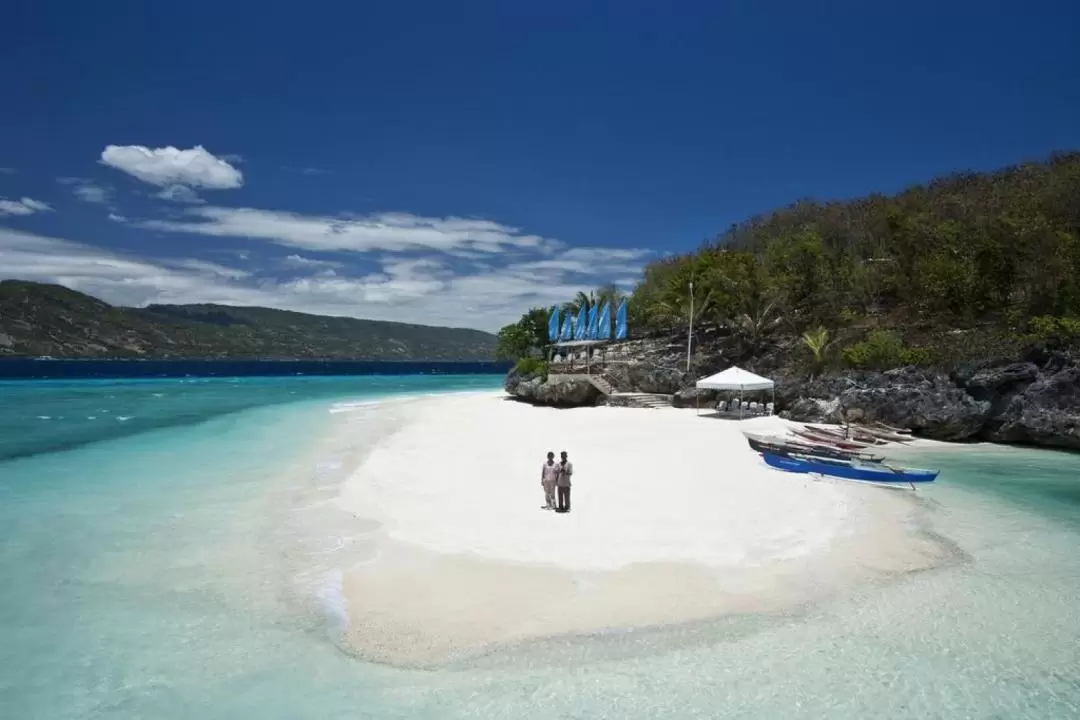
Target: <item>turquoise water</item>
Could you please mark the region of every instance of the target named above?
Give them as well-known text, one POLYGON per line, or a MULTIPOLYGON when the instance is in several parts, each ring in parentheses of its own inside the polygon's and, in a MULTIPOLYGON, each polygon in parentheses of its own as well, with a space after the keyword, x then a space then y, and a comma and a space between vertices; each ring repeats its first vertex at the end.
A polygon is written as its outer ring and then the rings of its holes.
POLYGON ((1061 718, 1080 717, 1080 465, 1076 456, 1025 450, 969 448, 924 455, 918 464, 942 467, 942 482, 918 493, 920 531, 935 533, 954 549, 951 561, 936 569, 845 592, 835 600, 778 617, 747 616, 654 632, 645 631, 531 643, 440 671, 414 671, 376 666, 350 657, 334 642, 338 610, 333 568, 363 555, 363 529, 326 504, 363 449, 394 427, 394 410, 375 411, 362 403, 385 395, 497 387, 497 377, 293 378, 191 381, 13 383, 1 385, 0 543, 0 718, 788 718, 1061 718))

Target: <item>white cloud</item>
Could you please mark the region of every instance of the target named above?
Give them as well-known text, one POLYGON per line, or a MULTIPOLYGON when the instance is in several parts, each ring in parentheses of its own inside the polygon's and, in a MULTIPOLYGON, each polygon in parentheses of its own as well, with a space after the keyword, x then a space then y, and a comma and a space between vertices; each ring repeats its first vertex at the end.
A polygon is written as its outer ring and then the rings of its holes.
POLYGON ((170 146, 152 149, 136 145, 126 146, 108 145, 102 153, 101 163, 122 171, 144 182, 161 187, 175 185, 208 189, 229 189, 241 187, 243 183, 243 174, 224 159, 215 156, 200 146, 184 150, 170 146))
POLYGON ((14 168, 6 167, 0 167, 0 174, 15 174, 16 170, 14 168))
POLYGON ((315 259, 295 254, 287 256, 282 262, 283 267, 304 269, 319 268, 340 268, 343 264, 339 262, 315 259))
POLYGON ((174 267, 113 253, 73 242, 0 228, 0 272, 5 277, 60 284, 101 298, 115 304, 139 306, 155 302, 208 302, 252 304, 263 297, 264 293, 229 282, 218 273, 195 267, 182 267, 178 262, 174 267))
POLYGON ((205 202, 189 187, 182 185, 169 185, 156 194, 155 197, 174 202, 194 204, 201 204, 205 202))
MULTIPOLYGON (((527 308, 563 302, 575 294, 624 275, 607 275, 601 267, 592 267, 585 276, 559 267, 538 268, 526 261, 501 267, 474 267, 466 272, 452 267, 449 256, 386 254, 376 257, 380 270, 360 275, 349 274, 344 267, 330 268, 324 262, 295 255, 311 271, 312 275, 280 280, 193 258, 154 260, 123 255, 76 243, 0 228, 0 275, 61 284, 117 304, 140 306, 152 303, 217 303, 264 306, 312 313, 429 324, 471 327, 493 331, 520 316, 527 308)), ((605 249, 579 247, 570 257, 584 259, 611 252, 605 249)))
POLYGON ((159 261, 167 267, 195 271, 201 274, 231 279, 243 279, 251 276, 250 272, 226 266, 216 263, 194 259, 184 259, 168 260, 159 261))
POLYGON ((48 204, 24 196, 23 198, 15 200, 9 200, 5 198, 0 198, 0 217, 5 216, 23 216, 30 215, 41 212, 47 212, 53 210, 48 204))
POLYGON ((76 196, 85 202, 103 204, 108 201, 108 191, 101 187, 90 185, 84 185, 75 188, 73 191, 76 196))
POLYGON ((93 180, 87 178, 73 177, 62 177, 57 179, 58 183, 72 186, 72 193, 79 199, 85 202, 91 203, 104 204, 108 202, 111 191, 108 189, 96 184, 93 180))
POLYGON ((402 251, 406 250, 465 251, 496 253, 506 249, 545 250, 558 246, 556 242, 534 235, 522 234, 518 229, 482 219, 424 217, 403 213, 384 213, 354 218, 339 218, 246 208, 209 207, 189 209, 192 221, 161 220, 142 221, 138 226, 150 229, 225 237, 257 238, 286 246, 315 251, 402 251))
POLYGON ((109 213, 107 217, 110 220, 116 222, 125 223, 129 220, 124 216, 114 213, 109 213))

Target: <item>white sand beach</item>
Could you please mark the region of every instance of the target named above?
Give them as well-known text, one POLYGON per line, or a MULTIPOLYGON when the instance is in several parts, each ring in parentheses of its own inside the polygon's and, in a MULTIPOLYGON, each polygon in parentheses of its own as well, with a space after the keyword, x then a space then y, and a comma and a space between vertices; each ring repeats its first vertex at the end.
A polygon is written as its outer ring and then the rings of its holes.
POLYGON ((785 421, 771 416, 738 422, 697 416, 693 410, 609 408, 562 410, 534 407, 508 400, 499 392, 432 397, 411 404, 411 417, 394 433, 380 440, 342 489, 339 504, 357 516, 380 524, 375 557, 346 571, 343 584, 349 619, 348 642, 362 656, 394 664, 432 665, 469 656, 498 644, 561 634, 679 623, 728 613, 778 611, 836 592, 865 577, 926 567, 941 557, 941 549, 909 531, 914 505, 905 491, 818 480, 772 470, 747 445, 740 431, 783 432, 785 421), (575 466, 570 514, 543 511, 540 468, 547 451, 567 450, 575 466))

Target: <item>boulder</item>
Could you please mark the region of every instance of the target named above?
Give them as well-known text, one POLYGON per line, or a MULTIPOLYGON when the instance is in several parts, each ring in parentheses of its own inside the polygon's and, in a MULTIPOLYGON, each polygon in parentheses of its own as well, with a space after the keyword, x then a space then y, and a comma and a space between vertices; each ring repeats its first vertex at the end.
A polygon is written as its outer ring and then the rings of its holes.
POLYGON ((602 397, 602 393, 588 380, 579 378, 556 377, 552 378, 530 377, 526 379, 519 379, 511 385, 509 382, 504 385, 509 393, 515 398, 535 404, 559 407, 595 406, 602 397))
POLYGON ((801 398, 796 400, 780 413, 784 417, 798 422, 815 423, 832 423, 838 420, 839 401, 835 398, 830 400, 815 398, 801 398))
POLYGON ((981 431, 991 409, 990 402, 976 400, 959 388, 919 384, 856 388, 846 391, 839 396, 838 401, 845 418, 854 421, 879 421, 892 426, 911 429, 923 436, 940 440, 957 441, 970 439, 981 431))
POLYGON ((1022 390, 1012 393, 990 419, 983 433, 983 438, 993 442, 1035 444, 1043 446, 1080 450, 1080 367, 1070 366, 1048 375, 1042 375, 1022 390))
POLYGON ((968 439, 980 432, 991 410, 991 402, 977 400, 956 386, 950 378, 944 375, 909 367, 878 373, 840 373, 801 382, 793 378, 786 378, 777 388, 778 403, 786 416, 798 421, 811 422, 836 421, 838 412, 845 419, 856 422, 879 421, 893 426, 908 428, 930 438, 955 441, 968 439))
POLYGON ((603 376, 618 392, 635 392, 661 394, 674 394, 689 381, 684 373, 671 367, 647 362, 633 362, 629 363, 612 363, 603 371, 603 376))
POLYGON ((717 390, 699 389, 692 386, 678 391, 673 395, 672 404, 674 407, 681 408, 711 407, 715 404, 719 394, 717 390))
POLYGON ((986 368, 978 370, 968 378, 955 378, 968 394, 979 400, 987 400, 993 403, 1003 396, 1009 395, 1016 391, 1024 388, 1039 378, 1039 368, 1034 363, 1024 362, 995 367, 986 368))

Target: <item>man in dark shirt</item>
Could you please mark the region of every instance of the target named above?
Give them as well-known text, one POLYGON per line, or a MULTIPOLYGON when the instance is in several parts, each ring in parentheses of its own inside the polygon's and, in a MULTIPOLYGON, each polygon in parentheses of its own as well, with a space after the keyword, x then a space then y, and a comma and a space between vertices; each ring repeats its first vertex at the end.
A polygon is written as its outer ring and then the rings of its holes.
POLYGON ((568 455, 566 451, 561 451, 561 462, 558 464, 559 470, 556 482, 557 490, 557 503, 556 512, 570 512, 571 479, 573 472, 573 465, 568 459, 568 455))

